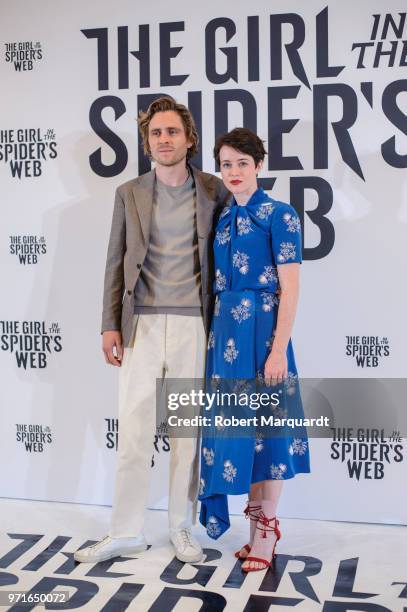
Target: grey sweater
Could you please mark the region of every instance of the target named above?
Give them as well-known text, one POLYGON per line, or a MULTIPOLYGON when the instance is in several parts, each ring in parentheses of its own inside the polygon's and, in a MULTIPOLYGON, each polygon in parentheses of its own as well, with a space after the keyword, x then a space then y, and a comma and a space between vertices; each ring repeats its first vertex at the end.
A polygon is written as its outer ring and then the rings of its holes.
POLYGON ((201 315, 200 282, 200 275, 196 223, 196 201, 195 186, 191 175, 184 184, 176 187, 167 186, 156 178, 154 190, 149 248, 135 290, 135 313, 141 314, 158 313, 193 315, 201 315))

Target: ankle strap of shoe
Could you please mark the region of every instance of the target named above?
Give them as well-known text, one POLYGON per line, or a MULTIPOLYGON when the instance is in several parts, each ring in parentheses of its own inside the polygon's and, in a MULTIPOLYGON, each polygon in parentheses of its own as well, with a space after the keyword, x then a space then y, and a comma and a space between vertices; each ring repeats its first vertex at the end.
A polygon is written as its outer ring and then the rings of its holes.
POLYGON ((259 514, 257 513, 261 512, 261 505, 251 505, 250 507, 248 502, 244 512, 246 520, 248 518, 253 521, 257 522, 259 514))
POLYGON ((272 517, 267 517, 261 509, 258 515, 258 519, 257 523, 256 528, 263 531, 262 537, 265 538, 267 537, 267 532, 274 532, 279 540, 281 535, 279 528, 279 521, 276 516, 272 517), (274 520, 274 526, 270 524, 274 520))

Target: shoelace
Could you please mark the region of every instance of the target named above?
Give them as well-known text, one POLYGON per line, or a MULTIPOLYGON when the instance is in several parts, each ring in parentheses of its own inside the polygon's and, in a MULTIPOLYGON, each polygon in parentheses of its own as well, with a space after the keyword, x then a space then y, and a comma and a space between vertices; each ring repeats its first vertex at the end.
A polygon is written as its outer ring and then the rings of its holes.
POLYGON ((106 540, 110 539, 109 536, 105 536, 101 541, 97 542, 89 547, 95 550, 99 547, 103 545, 103 544, 106 540))
POLYGON ((178 533, 182 540, 182 542, 184 546, 193 546, 192 542, 191 541, 191 535, 188 529, 181 529, 178 533))

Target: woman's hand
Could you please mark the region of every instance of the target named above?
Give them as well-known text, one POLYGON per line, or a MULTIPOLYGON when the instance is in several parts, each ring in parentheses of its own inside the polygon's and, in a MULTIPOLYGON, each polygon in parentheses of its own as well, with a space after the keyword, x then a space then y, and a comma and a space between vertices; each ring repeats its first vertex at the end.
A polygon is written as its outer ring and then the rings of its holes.
POLYGON ((288 368, 286 352, 285 351, 281 351, 275 348, 272 348, 271 352, 265 363, 264 374, 265 381, 267 386, 282 382, 287 377, 288 373, 288 368))
POLYGON ((299 290, 299 263, 290 263, 282 265, 277 265, 277 270, 281 289, 276 328, 270 341, 272 342, 270 354, 265 364, 264 373, 265 381, 267 385, 274 385, 282 382, 288 375, 288 366, 286 353, 295 316, 299 290))

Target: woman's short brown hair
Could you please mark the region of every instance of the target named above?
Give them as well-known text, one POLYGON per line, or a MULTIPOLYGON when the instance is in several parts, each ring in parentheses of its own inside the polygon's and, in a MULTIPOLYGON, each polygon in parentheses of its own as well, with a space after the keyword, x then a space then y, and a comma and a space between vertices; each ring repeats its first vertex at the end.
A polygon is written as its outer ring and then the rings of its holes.
POLYGON ((230 147, 252 157, 256 167, 259 162, 263 160, 266 153, 263 142, 254 132, 247 128, 236 128, 231 131, 218 137, 215 144, 213 154, 218 165, 220 163, 219 156, 221 147, 225 145, 230 147))
POLYGON ((188 148, 187 155, 187 161, 197 153, 199 140, 198 134, 192 114, 186 106, 176 102, 172 97, 160 97, 151 103, 146 112, 140 111, 138 121, 139 129, 142 137, 145 154, 151 157, 151 152, 148 141, 149 129, 150 122, 153 116, 158 112, 174 111, 178 113, 182 121, 187 139, 191 141, 192 145, 188 148))

